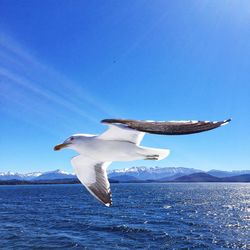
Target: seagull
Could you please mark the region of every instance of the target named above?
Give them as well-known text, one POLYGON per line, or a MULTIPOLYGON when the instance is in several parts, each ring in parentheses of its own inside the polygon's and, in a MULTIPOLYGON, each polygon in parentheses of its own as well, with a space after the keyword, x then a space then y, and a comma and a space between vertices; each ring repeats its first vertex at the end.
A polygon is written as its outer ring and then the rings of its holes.
POLYGON ((55 146, 54 150, 60 150, 64 148, 68 148, 74 150, 79 154, 71 159, 71 163, 74 169, 76 175, 79 180, 94 197, 108 207, 112 205, 112 196, 110 188, 110 184, 107 175, 107 167, 114 161, 156 160, 161 160, 165 158, 169 155, 170 151, 169 149, 160 149, 140 146, 141 141, 146 133, 164 135, 182 135, 198 133, 214 129, 227 124, 231 121, 231 119, 220 121, 149 121, 120 119, 105 119, 100 122, 108 125, 108 129, 103 133, 99 135, 87 134, 75 134, 66 139, 63 143, 55 146))

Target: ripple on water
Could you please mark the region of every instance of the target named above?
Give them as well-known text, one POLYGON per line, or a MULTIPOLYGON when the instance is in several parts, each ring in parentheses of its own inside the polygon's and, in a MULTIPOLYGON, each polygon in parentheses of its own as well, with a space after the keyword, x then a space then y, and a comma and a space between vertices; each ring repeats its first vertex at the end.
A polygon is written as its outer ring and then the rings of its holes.
POLYGON ((112 184, 114 206, 110 208, 104 207, 93 199, 84 189, 81 185, 59 185, 17 186, 13 187, 1 186, 0 191, 1 204, 0 209, 0 249, 25 249, 29 248, 44 249, 54 249, 58 248, 71 249, 98 249, 98 246, 105 246, 105 249, 133 249, 137 248, 146 249, 168 249, 194 248, 199 249, 236 248, 249 249, 249 214, 250 184, 218 184, 214 183, 208 184, 176 184, 112 184))
POLYGON ((172 207, 169 205, 164 205, 163 208, 166 209, 170 209, 172 207))

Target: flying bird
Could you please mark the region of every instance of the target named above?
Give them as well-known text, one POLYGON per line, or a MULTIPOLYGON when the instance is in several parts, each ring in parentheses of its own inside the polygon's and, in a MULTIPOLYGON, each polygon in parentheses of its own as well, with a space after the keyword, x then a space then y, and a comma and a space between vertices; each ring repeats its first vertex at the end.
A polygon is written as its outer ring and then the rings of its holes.
POLYGON ((112 196, 110 188, 110 184, 107 175, 107 167, 114 161, 154 160, 161 160, 167 157, 170 153, 169 149, 162 149, 139 146, 146 132, 147 133, 165 135, 181 135, 198 133, 214 129, 227 124, 231 121, 231 119, 220 121, 148 121, 119 119, 104 119, 101 122, 109 126, 105 132, 99 135, 87 134, 75 134, 66 139, 63 143, 55 146, 53 150, 59 150, 65 148, 73 149, 80 154, 72 158, 71 163, 74 169, 76 175, 80 181, 94 197, 107 206, 112 206, 112 196))

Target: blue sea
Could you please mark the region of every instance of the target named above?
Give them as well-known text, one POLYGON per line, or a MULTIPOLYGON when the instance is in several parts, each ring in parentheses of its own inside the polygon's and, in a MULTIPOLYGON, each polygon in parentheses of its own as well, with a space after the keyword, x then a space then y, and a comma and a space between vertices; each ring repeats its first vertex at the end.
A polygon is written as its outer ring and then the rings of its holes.
POLYGON ((93 198, 82 185, 38 185, 16 186, 0 186, 0 249, 238 249, 250 249, 250 184, 204 183, 185 183, 181 184, 175 183, 167 184, 112 184, 113 200, 113 206, 109 208, 104 206, 93 198))

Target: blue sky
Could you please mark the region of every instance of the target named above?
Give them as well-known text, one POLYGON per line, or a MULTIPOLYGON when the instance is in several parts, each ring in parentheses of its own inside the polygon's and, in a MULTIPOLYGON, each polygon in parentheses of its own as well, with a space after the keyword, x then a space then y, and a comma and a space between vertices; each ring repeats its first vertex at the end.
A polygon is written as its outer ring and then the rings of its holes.
POLYGON ((171 149, 171 155, 161 162, 145 162, 113 163, 112 168, 146 165, 146 166, 191 167, 207 170, 216 168, 221 170, 250 169, 250 135, 249 131, 250 85, 250 1, 147 1, 143 0, 129 1, 24 1, 0 0, 0 112, 1 118, 0 171, 13 171, 22 172, 47 171, 59 168, 71 172, 70 158, 76 154, 69 150, 54 152, 52 147, 73 133, 101 133, 106 128, 98 122, 105 118, 119 118, 169 120, 218 120, 232 117, 233 121, 227 126, 205 133, 186 136, 165 136, 147 135, 143 141, 143 145, 171 149))

